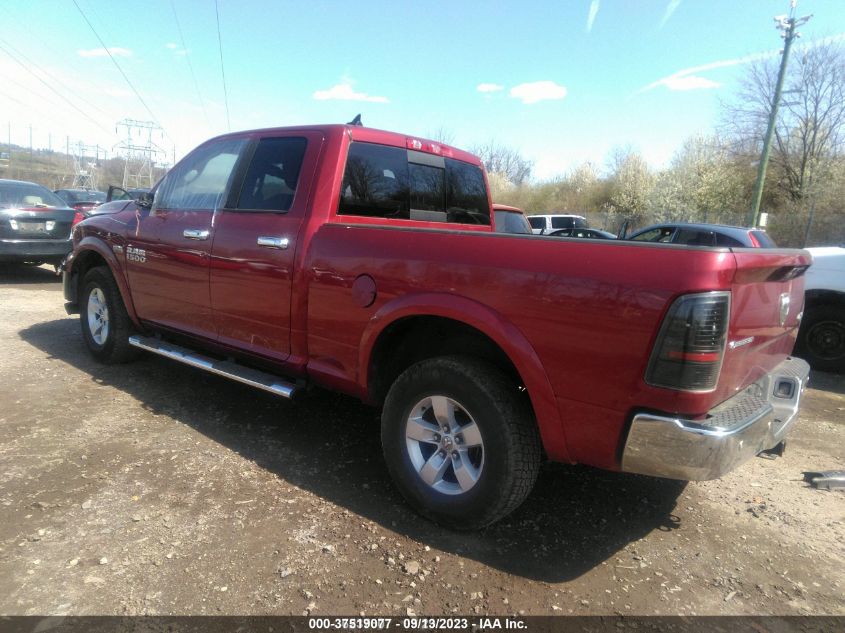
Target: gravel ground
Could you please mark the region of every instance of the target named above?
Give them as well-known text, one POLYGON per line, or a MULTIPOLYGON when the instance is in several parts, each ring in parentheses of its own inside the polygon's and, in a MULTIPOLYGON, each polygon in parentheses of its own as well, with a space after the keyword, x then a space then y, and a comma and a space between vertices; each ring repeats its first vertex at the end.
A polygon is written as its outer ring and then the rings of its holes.
POLYGON ((85 352, 76 318, 64 315, 60 286, 49 268, 0 267, 0 336, 5 346, 0 361, 0 614, 475 614, 845 614, 845 493, 814 490, 802 481, 802 471, 843 468, 845 453, 845 377, 815 373, 785 457, 774 461, 756 459, 719 481, 690 484, 554 464, 546 465, 530 498, 514 515, 481 533, 463 534, 439 529, 409 511, 390 484, 380 456, 377 412, 345 397, 317 390, 295 404, 160 358, 146 356, 131 365, 104 368, 85 352))

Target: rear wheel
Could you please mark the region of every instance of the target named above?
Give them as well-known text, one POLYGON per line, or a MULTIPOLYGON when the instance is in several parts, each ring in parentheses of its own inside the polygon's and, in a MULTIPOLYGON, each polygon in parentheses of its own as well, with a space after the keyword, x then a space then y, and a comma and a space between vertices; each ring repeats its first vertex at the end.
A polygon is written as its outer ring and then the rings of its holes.
POLYGON ((807 308, 800 328, 796 345, 796 355, 805 358, 814 369, 832 372, 845 372, 845 306, 833 305, 815 305, 807 308))
POLYGON ((90 352, 96 359, 106 363, 120 363, 129 361, 137 355, 137 350, 129 345, 128 338, 134 331, 116 283, 109 269, 105 267, 97 267, 88 271, 83 280, 80 301, 80 320, 83 337, 90 352))
POLYGON ((540 440, 527 400, 508 377, 494 366, 470 357, 453 356, 431 359, 417 363, 400 375, 388 392, 382 416, 382 445, 387 466, 400 492, 418 512, 447 527, 466 530, 483 528, 509 514, 524 501, 534 485, 541 460, 540 440))

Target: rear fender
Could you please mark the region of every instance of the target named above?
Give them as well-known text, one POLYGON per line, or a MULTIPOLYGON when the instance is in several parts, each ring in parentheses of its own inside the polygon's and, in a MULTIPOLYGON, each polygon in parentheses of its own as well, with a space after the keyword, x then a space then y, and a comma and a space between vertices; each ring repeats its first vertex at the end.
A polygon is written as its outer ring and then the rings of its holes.
POLYGON ((363 334, 359 348, 358 377, 360 393, 368 394, 370 361, 377 341, 384 330, 397 320, 408 317, 429 316, 446 318, 461 322, 476 329, 494 341, 511 361, 521 377, 528 392, 540 432, 544 448, 549 458, 558 461, 571 461, 566 444, 564 431, 553 390, 542 364, 534 349, 519 329, 500 314, 486 306, 467 298, 449 294, 425 293, 398 297, 382 306, 369 322, 363 334))

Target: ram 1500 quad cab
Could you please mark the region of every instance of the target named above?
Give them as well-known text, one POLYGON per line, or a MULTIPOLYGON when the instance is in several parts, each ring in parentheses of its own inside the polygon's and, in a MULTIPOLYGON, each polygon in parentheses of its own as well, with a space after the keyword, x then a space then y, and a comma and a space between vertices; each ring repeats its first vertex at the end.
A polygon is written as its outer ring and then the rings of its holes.
POLYGON ((327 125, 239 132, 212 139, 189 154, 138 202, 115 203, 74 228, 74 248, 64 267, 64 290, 69 312, 79 311, 85 345, 101 362, 123 362, 141 349, 290 398, 310 384, 340 391, 382 408, 381 438, 386 465, 398 489, 419 513, 454 528, 475 530, 514 511, 531 490, 543 459, 586 464, 605 469, 688 480, 715 479, 756 454, 780 446, 794 421, 809 371, 805 361, 790 357, 803 307, 803 275, 812 258, 801 250, 694 247, 606 240, 548 238, 495 232, 485 174, 478 157, 431 141, 357 126, 327 125))

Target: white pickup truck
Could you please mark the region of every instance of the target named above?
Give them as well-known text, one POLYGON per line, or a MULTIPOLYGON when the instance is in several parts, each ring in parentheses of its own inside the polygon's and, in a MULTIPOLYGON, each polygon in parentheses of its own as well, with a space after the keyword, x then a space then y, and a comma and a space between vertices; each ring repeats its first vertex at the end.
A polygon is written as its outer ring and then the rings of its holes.
POLYGON ((805 249, 812 253, 814 262, 805 275, 805 307, 794 354, 807 360, 814 369, 835 372, 845 372, 845 247, 818 247, 805 249))

